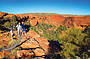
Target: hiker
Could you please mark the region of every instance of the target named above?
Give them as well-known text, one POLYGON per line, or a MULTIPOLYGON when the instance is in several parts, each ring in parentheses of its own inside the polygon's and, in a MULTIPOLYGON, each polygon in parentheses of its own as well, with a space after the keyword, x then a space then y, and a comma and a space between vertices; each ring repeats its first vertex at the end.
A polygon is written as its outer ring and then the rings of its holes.
POLYGON ((26 32, 24 23, 23 21, 21 25, 22 29, 22 35, 26 35, 26 32))
POLYGON ((19 34, 21 37, 21 27, 20 22, 19 22, 16 27, 17 27, 18 36, 19 34))
POLYGON ((10 27, 11 39, 13 39, 13 25, 12 23, 10 27))

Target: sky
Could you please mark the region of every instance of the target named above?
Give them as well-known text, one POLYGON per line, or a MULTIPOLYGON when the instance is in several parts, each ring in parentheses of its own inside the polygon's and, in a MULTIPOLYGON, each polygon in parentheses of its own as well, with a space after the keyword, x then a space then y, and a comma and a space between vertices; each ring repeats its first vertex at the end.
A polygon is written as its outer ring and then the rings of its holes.
POLYGON ((1 12, 5 12, 15 14, 32 13, 55 13, 59 14, 74 15, 90 15, 90 0, 0 0, 0 10, 1 12))

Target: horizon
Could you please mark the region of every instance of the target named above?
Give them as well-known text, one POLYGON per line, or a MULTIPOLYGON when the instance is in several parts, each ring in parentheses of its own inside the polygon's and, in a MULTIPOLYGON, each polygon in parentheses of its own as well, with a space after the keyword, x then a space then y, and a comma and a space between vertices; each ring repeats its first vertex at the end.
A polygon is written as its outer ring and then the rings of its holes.
POLYGON ((44 1, 40 0, 12 0, 14 1, 10 0, 1 0, 1 5, 0 3, 1 7, 0 5, 0 11, 3 12, 14 14, 18 14, 33 13, 54 13, 64 15, 90 15, 90 7, 88 6, 90 6, 89 2, 90 2, 89 0, 74 0, 76 1, 70 0, 42 0, 44 1))
MULTIPOLYGON (((49 14, 54 14, 65 15, 74 15, 72 14, 63 14, 55 13, 51 13, 49 14)), ((20 14, 34 14, 32 13, 17 13, 20 14)), ((4 12, 10 14, 15 14, 13 13, 12 13, 4 12)), ((82 16, 83 16, 85 15, 80 15, 82 16)), ((79 16, 79 15, 75 15, 78 16, 79 16)), ((0 12, 2 12, 1 10, 0 12)), ((38 14, 39 14, 39 13, 38 12, 38 14)), ((89 14, 89 16, 90 16, 90 15, 89 14)))

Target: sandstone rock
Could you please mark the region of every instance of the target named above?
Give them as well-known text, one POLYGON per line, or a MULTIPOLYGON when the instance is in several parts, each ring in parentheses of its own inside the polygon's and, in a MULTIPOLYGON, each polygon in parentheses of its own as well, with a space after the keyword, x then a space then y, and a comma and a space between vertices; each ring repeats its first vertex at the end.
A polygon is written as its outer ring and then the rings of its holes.
POLYGON ((0 54, 0 59, 2 59, 6 57, 10 56, 11 53, 7 51, 1 51, 0 54))
POLYGON ((15 56, 10 56, 9 59, 15 59, 15 56))
POLYGON ((35 56, 41 56, 45 55, 45 53, 43 49, 38 48, 34 50, 35 56))
POLYGON ((9 13, 1 12, 0 13, 0 18, 1 18, 9 13))
POLYGON ((43 23, 43 21, 42 20, 38 20, 38 23, 43 23))
POLYGON ((20 50, 22 51, 17 51, 17 56, 18 58, 26 56, 30 56, 34 55, 33 51, 32 53, 28 50, 20 50))
POLYGON ((33 39, 31 39, 27 41, 20 46, 23 48, 35 48, 39 47, 39 46, 38 42, 33 39))
POLYGON ((14 14, 10 14, 5 16, 4 16, 6 20, 12 20, 12 16, 16 16, 14 14))
POLYGON ((40 37, 35 39, 39 42, 40 47, 42 47, 45 51, 46 54, 48 54, 49 44, 48 39, 45 39, 44 37, 40 37))
POLYGON ((36 26, 37 24, 37 19, 34 19, 30 21, 30 23, 32 26, 36 26))
POLYGON ((36 38, 41 36, 35 32, 31 30, 28 30, 30 31, 26 34, 32 38, 36 38))

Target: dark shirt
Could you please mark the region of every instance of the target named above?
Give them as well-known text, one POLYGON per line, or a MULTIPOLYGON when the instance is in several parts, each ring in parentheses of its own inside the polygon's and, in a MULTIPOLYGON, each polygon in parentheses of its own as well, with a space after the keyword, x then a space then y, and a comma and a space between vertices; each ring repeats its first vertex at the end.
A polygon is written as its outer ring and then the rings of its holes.
POLYGON ((21 23, 22 28, 24 29, 25 28, 23 23, 22 25, 21 23))

